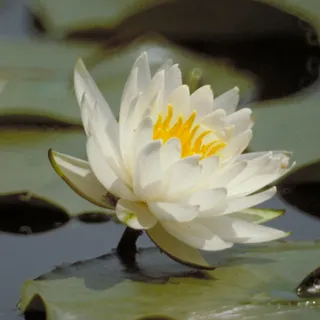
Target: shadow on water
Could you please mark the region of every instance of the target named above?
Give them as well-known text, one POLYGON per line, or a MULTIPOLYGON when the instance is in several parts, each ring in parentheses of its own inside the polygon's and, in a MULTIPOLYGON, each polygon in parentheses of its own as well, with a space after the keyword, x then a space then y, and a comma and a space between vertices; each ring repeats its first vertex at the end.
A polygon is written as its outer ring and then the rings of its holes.
POLYGON ((111 217, 103 213, 99 212, 85 212, 78 215, 77 214, 77 219, 82 222, 85 223, 105 223, 110 221, 111 219, 111 217))
POLYGON ((170 317, 163 315, 148 315, 150 316, 146 316, 136 319, 137 320, 176 320, 171 317, 170 317))
POLYGON ((31 114, 25 113, 26 114, 19 113, 21 114, 4 115, 0 115, 0 130, 10 129, 8 128, 18 129, 16 128, 23 129, 27 128, 40 130, 42 129, 47 130, 45 129, 73 130, 83 130, 82 124, 72 123, 51 117, 40 115, 31 114))
POLYGON ((279 184, 279 194, 286 202, 295 207, 317 218, 320 218, 320 203, 319 199, 320 189, 320 163, 319 161, 299 169, 290 175, 279 184))
POLYGON ((28 235, 30 234, 39 233, 55 229, 65 224, 69 221, 69 217, 65 210, 39 197, 28 192, 24 191, 15 193, 0 195, 0 230, 4 232, 28 235))

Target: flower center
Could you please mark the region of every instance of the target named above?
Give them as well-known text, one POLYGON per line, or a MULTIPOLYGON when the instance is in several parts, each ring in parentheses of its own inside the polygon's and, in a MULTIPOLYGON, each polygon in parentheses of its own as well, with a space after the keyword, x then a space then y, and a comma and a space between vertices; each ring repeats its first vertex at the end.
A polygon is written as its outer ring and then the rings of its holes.
POLYGON ((167 114, 165 118, 158 114, 158 119, 153 128, 153 140, 162 139, 163 143, 165 143, 171 138, 177 138, 180 140, 182 149, 181 158, 197 154, 201 155, 201 159, 214 155, 227 145, 226 143, 218 139, 212 140, 206 143, 203 142, 204 137, 215 132, 212 130, 207 130, 200 132, 200 124, 194 124, 197 112, 194 110, 185 122, 181 115, 179 116, 177 122, 170 126, 173 115, 173 107, 169 103, 167 114))

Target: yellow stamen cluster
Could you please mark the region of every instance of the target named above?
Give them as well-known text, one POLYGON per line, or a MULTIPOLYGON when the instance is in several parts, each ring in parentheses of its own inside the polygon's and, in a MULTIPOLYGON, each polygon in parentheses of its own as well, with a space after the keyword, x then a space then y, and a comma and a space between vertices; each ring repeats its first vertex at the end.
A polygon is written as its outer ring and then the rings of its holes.
POLYGON ((227 145, 222 140, 215 140, 205 144, 203 141, 204 137, 213 132, 213 130, 207 130, 197 135, 200 128, 200 124, 194 125, 194 123, 196 116, 196 111, 194 110, 189 117, 184 123, 183 118, 180 114, 176 123, 170 126, 173 115, 173 107, 169 103, 168 108, 168 112, 164 120, 161 115, 158 115, 158 119, 154 126, 153 131, 153 140, 162 139, 163 143, 165 143, 171 138, 178 138, 181 142, 182 150, 181 154, 181 158, 197 154, 201 155, 201 159, 208 157, 215 154, 227 145))

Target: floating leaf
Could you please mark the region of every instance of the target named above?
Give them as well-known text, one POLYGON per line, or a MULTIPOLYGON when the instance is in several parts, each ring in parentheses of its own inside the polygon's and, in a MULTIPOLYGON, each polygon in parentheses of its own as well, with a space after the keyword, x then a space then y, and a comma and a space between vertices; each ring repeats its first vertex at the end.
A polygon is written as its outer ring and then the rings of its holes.
POLYGON ((236 249, 210 254, 210 258, 220 263, 220 268, 207 272, 194 271, 173 262, 153 248, 144 249, 137 255, 139 268, 135 270, 127 270, 117 256, 113 253, 94 259, 60 267, 33 280, 26 281, 23 286, 19 307, 22 312, 29 310, 44 311, 48 320, 57 320, 65 317, 81 319, 101 320, 107 317, 116 320, 137 320, 142 317, 160 315, 182 320, 223 318, 228 319, 261 319, 266 316, 275 319, 318 319, 320 301, 299 299, 295 293, 295 288, 305 275, 319 264, 320 243, 314 242, 304 243, 276 243, 265 246, 256 246, 236 249))
MULTIPOLYGON (((312 91, 306 90, 301 94, 296 96, 275 101, 271 103, 267 103, 257 104, 254 110, 255 126, 255 132, 251 145, 251 149, 255 151, 275 149, 285 149, 293 152, 293 157, 297 163, 296 170, 303 166, 305 170, 310 164, 313 170, 307 169, 309 173, 307 175, 301 174, 298 175, 293 170, 286 179, 288 183, 292 183, 291 176, 294 172, 295 178, 295 183, 304 183, 311 179, 314 182, 319 182, 320 176, 319 166, 312 165, 320 159, 320 149, 317 145, 316 137, 319 137, 320 133, 318 122, 320 115, 319 101, 320 97, 319 90, 319 83, 317 82, 311 89, 312 91)), ((319 1, 315 0, 302 1, 296 0, 290 1, 290 5, 286 0, 263 0, 268 2, 274 6, 305 19, 315 27, 316 31, 320 32, 320 25, 319 21, 320 11, 319 1)), ((305 37, 311 46, 319 46, 318 37, 311 28, 302 20, 299 27, 305 31, 305 37)), ((313 69, 309 62, 307 66, 310 74, 314 73, 318 74, 319 68, 318 62, 313 69)))
POLYGON ((57 36, 61 36, 68 30, 85 29, 89 29, 93 27, 101 27, 110 28, 114 27, 125 18, 137 12, 145 10, 150 7, 169 0, 120 0, 105 0, 107 1, 95 0, 92 1, 86 0, 33 0, 29 2, 29 6, 34 13, 39 16, 46 29, 50 32, 57 36))
MULTIPOLYGON (((293 159, 297 162, 296 169, 302 166, 320 159, 320 149, 315 139, 320 136, 320 128, 318 124, 320 116, 319 99, 320 99, 319 88, 313 88, 316 90, 311 93, 306 92, 301 95, 276 101, 256 104, 252 106, 255 123, 253 139, 250 145, 251 151, 278 150, 287 150, 293 152, 293 159)), ((320 177, 320 173, 315 173, 317 177, 320 177)))
POLYGON ((101 90, 106 97, 115 115, 118 117, 121 94, 133 63, 141 51, 148 50, 150 63, 154 69, 160 66, 166 59, 170 58, 181 65, 187 80, 190 72, 197 67, 202 69, 204 82, 213 84, 217 94, 237 85, 248 95, 243 94, 244 99, 250 99, 252 93, 254 80, 252 76, 243 72, 236 71, 233 67, 220 59, 214 60, 191 53, 161 39, 155 40, 143 38, 124 49, 105 51, 100 55, 98 47, 93 45, 63 44, 52 42, 35 41, 13 42, 1 40, 0 51, 0 85, 4 80, 6 83, 1 94, 0 105, 0 117, 7 117, 5 119, 30 116, 24 120, 28 122, 37 116, 36 123, 40 120, 53 119, 72 124, 81 124, 80 112, 76 100, 71 80, 74 66, 77 58, 82 58, 89 63, 98 56, 97 66, 91 71, 101 90))
POLYGON ((94 46, 75 44, 70 43, 66 44, 49 41, 41 41, 37 40, 27 41, 11 41, 2 39, 0 47, 0 79, 1 83, 5 80, 5 85, 1 91, 0 108, 0 116, 27 115, 50 117, 75 123, 81 123, 79 110, 75 98, 74 93, 71 89, 70 83, 70 76, 77 58, 93 54, 97 47, 94 46))
POLYGON ((16 130, 12 129, 2 131, 0 139, 0 157, 1 161, 0 172, 1 179, 0 186, 0 193, 16 192, 22 190, 26 190, 57 203, 68 210, 72 215, 84 211, 94 211, 99 208, 75 194, 59 177, 53 169, 48 158, 48 149, 51 147, 64 153, 68 153, 81 158, 86 159, 85 146, 85 134, 81 131, 49 130, 45 131, 39 130, 16 130))

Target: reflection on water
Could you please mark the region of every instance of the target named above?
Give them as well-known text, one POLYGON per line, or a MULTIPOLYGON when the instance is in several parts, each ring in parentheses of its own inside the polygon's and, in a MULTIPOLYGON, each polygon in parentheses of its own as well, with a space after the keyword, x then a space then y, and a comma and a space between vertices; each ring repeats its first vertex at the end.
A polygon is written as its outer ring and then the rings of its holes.
MULTIPOLYGON (((71 262, 101 255, 115 248, 120 237, 123 227, 106 221, 105 216, 100 216, 96 213, 96 217, 84 215, 78 219, 88 222, 104 222, 86 224, 74 219, 69 223, 53 231, 40 234, 16 235, 5 232, 0 232, 0 254, 1 258, 0 273, 0 280, 2 291, 0 302, 0 318, 9 320, 20 319, 16 310, 15 305, 19 298, 21 285, 26 279, 35 277, 47 271, 64 262, 71 262)), ((191 43, 192 48, 212 55, 231 58, 237 67, 250 70, 260 77, 261 83, 261 99, 279 97, 296 91, 311 83, 318 77, 319 63, 319 51, 317 46, 312 45, 312 32, 306 32, 306 42, 280 42, 276 47, 274 41, 266 42, 259 44, 252 42, 240 45, 218 45, 207 41, 191 43)), ((287 213, 269 224, 284 230, 292 231, 291 239, 298 240, 308 240, 320 238, 320 220, 308 216, 286 203, 278 197, 264 204, 264 207, 277 208, 287 208, 287 213)), ((34 30, 29 24, 30 18, 23 6, 23 0, 9 0, 0 2, 0 37, 29 37, 34 30)), ((28 219, 28 213, 7 204, 7 210, 1 209, 2 218, 0 229, 4 231, 9 231, 20 223, 27 227, 31 225, 28 219), (10 210, 19 210, 19 215, 12 216, 10 210), (15 219, 19 219, 19 223, 15 224, 15 219), (25 215, 22 222, 21 214, 25 215)), ((147 236, 142 236, 137 243, 142 246, 148 246, 152 245, 147 236)), ((47 214, 44 223, 65 223, 67 219, 51 222, 47 214)), ((50 225, 46 227, 40 223, 37 228, 51 229, 50 225)), ((24 233, 31 233, 35 226, 24 233)), ((184 45, 190 46, 190 43, 183 42, 184 45)), ((37 212, 32 213, 38 217, 37 212)))

